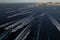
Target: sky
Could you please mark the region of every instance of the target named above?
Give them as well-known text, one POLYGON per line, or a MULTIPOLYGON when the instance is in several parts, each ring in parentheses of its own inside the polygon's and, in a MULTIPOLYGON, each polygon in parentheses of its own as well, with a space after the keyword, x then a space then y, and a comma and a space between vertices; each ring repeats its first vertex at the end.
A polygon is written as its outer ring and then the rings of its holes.
POLYGON ((60 0, 0 0, 0 3, 19 3, 30 2, 60 2, 60 0))

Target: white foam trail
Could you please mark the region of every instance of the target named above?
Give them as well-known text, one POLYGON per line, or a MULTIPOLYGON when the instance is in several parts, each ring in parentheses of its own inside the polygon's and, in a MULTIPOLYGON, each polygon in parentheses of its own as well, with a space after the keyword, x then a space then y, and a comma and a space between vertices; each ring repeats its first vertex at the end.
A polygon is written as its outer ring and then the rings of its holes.
POLYGON ((22 10, 22 8, 18 8, 17 10, 12 10, 5 13, 9 13, 14 12, 18 10, 22 10))
POLYGON ((17 8, 19 9, 7 12, 5 13, 9 13, 14 12, 18 10, 29 9, 27 8, 17 8))
POLYGON ((14 27, 20 23, 22 22, 20 21, 19 21, 15 23, 11 25, 10 25, 4 29, 9 29, 14 27))
POLYGON ((38 16, 34 17, 30 16, 32 17, 29 17, 22 21, 22 24, 17 26, 17 27, 12 30, 12 32, 14 32, 18 30, 23 27, 25 26, 23 25, 26 25, 31 22, 31 21, 37 17, 38 16))
POLYGON ((29 23, 27 19, 27 21, 25 20, 21 22, 23 23, 22 24, 13 29, 12 28, 12 32, 14 32, 18 30, 19 30, 19 29, 24 27, 24 25, 27 25, 29 23))
POLYGON ((17 11, 18 10, 14 10, 12 11, 7 12, 5 13, 9 13, 17 11))
POLYGON ((25 40, 28 35, 30 34, 30 30, 29 30, 22 40, 25 40))
POLYGON ((29 17, 27 18, 22 21, 21 20, 22 24, 17 26, 16 28, 12 29, 12 32, 14 32, 24 27, 24 25, 26 25, 32 21, 35 17, 29 17))
POLYGON ((27 25, 29 23, 27 22, 28 23, 24 22, 22 24, 13 29, 12 28, 12 32, 14 32, 24 27, 24 25, 27 25))
MULTIPOLYGON (((22 19, 15 23, 5 28, 5 29, 9 29, 12 28, 20 23, 24 22, 25 20, 26 22, 28 18, 31 17, 30 15, 29 17, 27 17, 23 19, 22 19)), ((27 23, 25 23, 25 24, 26 24, 27 23)))
POLYGON ((6 27, 5 26, 10 24, 16 21, 17 20, 13 21, 0 25, 0 29, 2 27, 6 27))
POLYGON ((39 36, 41 27, 41 24, 38 24, 39 26, 37 34, 37 39, 35 40, 39 40, 39 36))
POLYGON ((21 12, 25 12, 27 11, 23 11, 21 12))
POLYGON ((60 25, 56 19, 48 14, 47 14, 50 19, 52 22, 56 27, 60 32, 60 25))
POLYGON ((4 40, 4 38, 5 38, 11 33, 9 33, 11 30, 7 31, 6 33, 6 31, 0 35, 0 40, 4 40))
POLYGON ((29 12, 25 12, 24 14, 31 13, 33 12, 31 11, 27 11, 29 12))
POLYGON ((25 13, 20 13, 9 16, 7 18, 15 17, 16 16, 25 14, 30 13, 32 12, 27 12, 25 13))
POLYGON ((43 14, 42 12, 40 16, 43 16, 47 14, 49 12, 44 12, 43 14))
POLYGON ((16 38, 15 40, 20 40, 23 36, 23 32, 25 35, 24 31, 25 33, 27 28, 27 32, 29 27, 30 26, 27 26, 16 38))

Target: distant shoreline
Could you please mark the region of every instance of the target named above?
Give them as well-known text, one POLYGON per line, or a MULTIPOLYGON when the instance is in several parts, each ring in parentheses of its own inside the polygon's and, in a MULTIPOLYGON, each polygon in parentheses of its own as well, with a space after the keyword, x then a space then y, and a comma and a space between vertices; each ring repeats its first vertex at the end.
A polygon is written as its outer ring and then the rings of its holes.
POLYGON ((60 2, 47 2, 45 3, 38 3, 37 6, 43 6, 48 5, 46 6, 50 5, 48 6, 55 6, 53 5, 60 6, 60 2))

